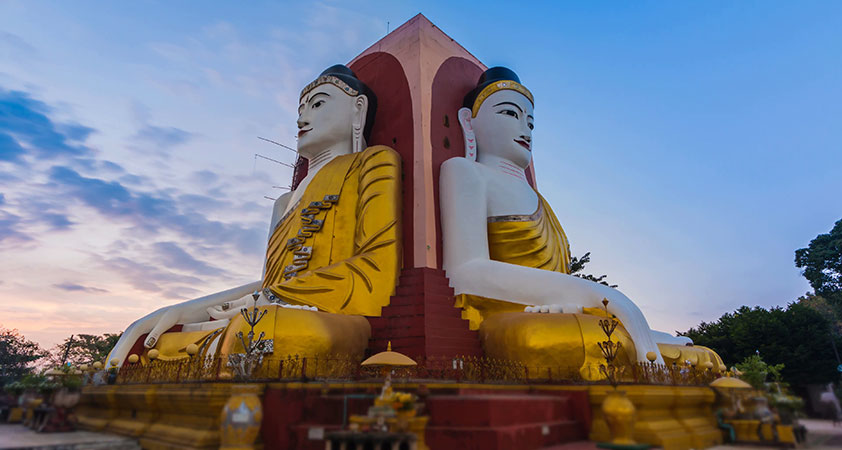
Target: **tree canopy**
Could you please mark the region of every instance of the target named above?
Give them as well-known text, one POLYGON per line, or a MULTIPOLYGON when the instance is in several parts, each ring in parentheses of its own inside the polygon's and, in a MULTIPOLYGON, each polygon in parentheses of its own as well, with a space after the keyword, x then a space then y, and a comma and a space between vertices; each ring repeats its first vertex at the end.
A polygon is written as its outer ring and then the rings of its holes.
POLYGON ((34 369, 33 363, 44 357, 45 353, 38 344, 28 340, 15 329, 8 329, 0 327, 0 387, 19 379, 28 374, 32 373, 34 369))
POLYGON ((785 381, 796 387, 814 383, 823 383, 839 380, 839 374, 835 367, 840 363, 836 352, 842 349, 842 253, 842 220, 838 220, 830 233, 820 235, 811 241, 809 247, 795 250, 795 265, 803 269, 802 274, 809 282, 814 290, 784 308, 776 307, 771 309, 743 306, 734 312, 725 314, 716 321, 709 323, 702 322, 699 326, 680 334, 690 337, 697 344, 715 349, 729 366, 758 354, 773 367, 783 364, 779 374, 785 381))
POLYGON ((796 266, 803 269, 802 274, 810 283, 816 294, 842 304, 842 219, 837 222, 829 233, 819 235, 811 241, 808 247, 796 250, 795 255, 795 262, 796 266))
POLYGON ((609 284, 605 279, 608 275, 595 276, 591 274, 586 274, 582 273, 586 264, 590 262, 590 252, 586 252, 582 257, 572 257, 570 264, 570 274, 574 276, 595 282, 614 288, 618 287, 618 285, 609 284))
POLYGON ((116 344, 121 334, 106 333, 101 335, 79 334, 66 338, 62 343, 58 344, 50 351, 49 360, 51 364, 56 366, 68 363, 75 366, 79 366, 83 364, 90 364, 96 361, 104 361, 110 351, 116 344))
POLYGON ((794 302, 783 308, 778 307, 770 309, 743 306, 733 313, 726 313, 715 322, 705 323, 680 334, 689 337, 697 344, 712 348, 721 356, 727 365, 731 366, 752 355, 758 354, 771 365, 785 364, 780 373, 784 380, 794 386, 833 381, 838 378, 837 365, 831 339, 835 339, 837 347, 842 345, 842 340, 831 333, 830 322, 822 313, 800 302, 794 302))

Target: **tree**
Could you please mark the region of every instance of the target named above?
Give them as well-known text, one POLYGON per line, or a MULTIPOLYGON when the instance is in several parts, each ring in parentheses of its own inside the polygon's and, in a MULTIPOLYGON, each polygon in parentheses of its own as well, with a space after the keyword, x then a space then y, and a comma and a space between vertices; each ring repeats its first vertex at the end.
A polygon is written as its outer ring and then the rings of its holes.
POLYGON ((842 303, 842 220, 838 220, 830 233, 819 235, 811 241, 808 247, 796 250, 795 255, 795 262, 796 266, 803 269, 802 274, 808 280, 815 291, 816 295, 822 296, 837 303, 842 303))
POLYGON ((839 337, 832 334, 829 319, 805 304, 791 302, 786 309, 778 307, 767 310, 760 307, 750 308, 745 305, 733 313, 726 313, 715 322, 702 324, 681 334, 689 337, 697 344, 712 348, 721 356, 727 365, 732 365, 758 353, 771 365, 785 364, 780 372, 783 379, 794 386, 834 381, 839 377, 835 369, 837 364, 831 340, 838 346, 842 345, 839 337))
POLYGON ((76 366, 84 364, 90 364, 96 361, 104 361, 110 351, 116 344, 121 334, 107 333, 101 335, 79 334, 66 338, 61 344, 57 344, 50 352, 49 359, 51 365, 57 366, 66 363, 76 366))
POLYGON ((0 328, 0 387, 19 379, 28 374, 32 373, 34 368, 32 364, 45 356, 45 353, 38 344, 28 340, 15 329, 0 328))
POLYGON ((766 391, 766 383, 768 375, 772 375, 772 380, 779 382, 781 378, 781 371, 785 366, 784 364, 770 365, 765 362, 759 355, 755 354, 746 358, 740 363, 736 364, 736 368, 741 372, 740 378, 752 385, 756 389, 766 391))
POLYGON ((585 274, 579 273, 584 270, 585 265, 590 261, 590 252, 586 252, 581 258, 575 257, 571 257, 570 268, 570 274, 574 276, 596 282, 615 289, 619 285, 612 285, 605 281, 604 281, 607 275, 596 276, 589 274, 585 274))

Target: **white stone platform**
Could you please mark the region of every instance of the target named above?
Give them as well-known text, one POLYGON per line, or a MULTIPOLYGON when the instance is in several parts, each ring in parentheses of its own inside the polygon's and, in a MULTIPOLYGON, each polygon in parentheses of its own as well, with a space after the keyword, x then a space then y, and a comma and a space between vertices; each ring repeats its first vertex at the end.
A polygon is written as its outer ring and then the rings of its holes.
POLYGON ((122 436, 105 433, 82 431, 50 433, 38 433, 28 428, 18 424, 0 424, 0 449, 71 450, 137 450, 141 449, 136 440, 122 436))

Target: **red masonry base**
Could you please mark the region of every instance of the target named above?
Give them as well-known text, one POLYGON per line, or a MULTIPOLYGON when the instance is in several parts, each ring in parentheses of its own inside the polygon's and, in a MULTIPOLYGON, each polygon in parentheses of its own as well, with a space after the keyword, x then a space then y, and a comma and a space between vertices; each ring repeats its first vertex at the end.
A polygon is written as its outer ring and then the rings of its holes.
MULTIPOLYGON (((413 384, 405 386, 396 385, 397 389, 418 392, 426 406, 424 414, 430 417, 425 438, 430 449, 532 450, 587 439, 591 415, 586 391, 531 390, 526 386, 521 390, 480 389, 441 385, 419 389, 420 385, 413 384)), ((377 385, 359 385, 349 384, 343 387, 303 385, 299 383, 268 385, 263 402, 264 416, 261 432, 265 449, 321 450, 325 448, 324 433, 340 429, 350 415, 365 414, 379 390, 377 385)))
POLYGON ((391 342, 393 350, 411 356, 479 356, 483 355, 477 331, 469 330, 468 321, 461 318, 461 309, 454 307, 454 293, 443 270, 427 268, 403 269, 395 294, 391 298, 390 304, 382 309, 381 317, 368 318, 372 329, 372 336, 368 346, 371 354, 386 350, 387 343, 391 342))

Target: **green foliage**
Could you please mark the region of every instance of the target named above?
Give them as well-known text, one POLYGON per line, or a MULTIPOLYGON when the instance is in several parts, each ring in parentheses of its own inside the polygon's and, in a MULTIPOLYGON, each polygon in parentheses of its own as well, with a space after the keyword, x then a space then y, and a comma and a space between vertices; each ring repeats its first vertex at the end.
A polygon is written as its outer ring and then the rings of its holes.
POLYGON ((19 395, 25 392, 29 392, 45 394, 49 393, 59 388, 60 384, 43 375, 31 373, 24 376, 20 379, 14 382, 8 383, 3 389, 14 395, 19 395))
POLYGON ((741 372, 739 377, 757 389, 763 392, 770 404, 778 410, 783 423, 791 424, 797 415, 802 412, 804 404, 803 399, 790 393, 787 388, 787 383, 783 382, 781 373, 785 366, 784 364, 769 365, 759 355, 755 354, 747 357, 735 367, 741 372), (768 381, 771 376, 772 382, 768 381))
POLYGON ((837 335, 832 337, 829 319, 816 310, 802 303, 790 303, 786 309, 777 307, 768 310, 760 307, 751 308, 744 306, 732 313, 726 313, 715 322, 704 323, 681 334, 689 337, 697 344, 714 349, 729 366, 759 352, 762 357, 772 365, 784 364, 779 377, 795 387, 813 383, 825 383, 837 380, 838 376, 835 368, 837 364, 830 339, 835 339, 838 347, 842 349, 842 342, 837 335))
POLYGON ((774 381, 781 381, 781 370, 786 366, 783 364, 769 365, 757 354, 746 357, 740 364, 739 362, 736 366, 741 373, 739 377, 757 389, 765 390, 767 377, 771 374, 774 381))
POLYGON ((60 344, 58 344, 50 351, 49 360, 52 365, 60 366, 65 362, 77 367, 83 364, 91 364, 96 361, 104 361, 110 351, 119 339, 121 334, 107 333, 100 335, 78 334, 67 338, 60 344), (68 358, 64 361, 65 352, 68 358))
POLYGON ((823 296, 830 300, 839 301, 842 293, 842 220, 838 220, 835 224, 830 233, 819 235, 811 241, 808 247, 796 250, 795 255, 795 262, 796 266, 803 269, 802 274, 810 283, 817 295, 823 296))
POLYGON ((618 285, 612 285, 605 281, 606 275, 596 276, 589 274, 580 273, 584 270, 586 264, 590 261, 590 252, 586 252, 582 257, 572 257, 570 264, 570 274, 577 277, 585 279, 607 286, 614 288, 618 287, 618 285))
POLYGON ((38 346, 38 344, 28 340, 16 330, 11 329, 0 328, 0 387, 20 379, 33 371, 33 364, 45 356, 45 352, 38 346))

